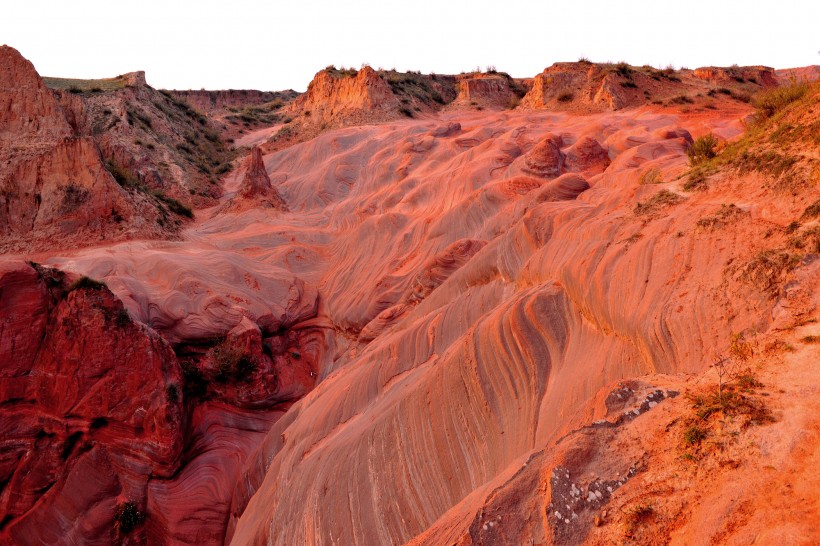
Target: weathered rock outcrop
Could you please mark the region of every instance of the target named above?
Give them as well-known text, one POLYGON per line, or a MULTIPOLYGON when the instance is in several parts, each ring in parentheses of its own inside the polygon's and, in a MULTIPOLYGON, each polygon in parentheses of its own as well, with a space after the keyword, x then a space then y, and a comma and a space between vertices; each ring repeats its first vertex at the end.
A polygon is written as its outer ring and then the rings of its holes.
POLYGON ((11 47, 3 46, 0 51, 0 164, 3 168, 0 172, 0 250, 17 250, 61 244, 86 244, 104 239, 159 235, 164 230, 154 222, 160 215, 147 197, 130 197, 103 165, 96 144, 88 137, 76 138, 63 110, 30 63, 11 47))
POLYGON ((766 67, 715 68, 710 67, 693 70, 657 69, 650 66, 635 67, 625 63, 605 64, 580 61, 555 63, 533 79, 530 89, 521 101, 521 108, 561 110, 577 112, 599 112, 605 110, 616 110, 653 103, 690 104, 711 91, 713 85, 720 85, 730 91, 737 91, 739 97, 745 97, 762 87, 776 84, 773 71, 766 67))
POLYGON ((449 105, 449 109, 475 107, 497 109, 513 108, 523 94, 523 86, 505 74, 491 74, 475 73, 456 77, 456 86, 458 94, 454 102, 449 105))
POLYGON ((777 81, 774 69, 769 67, 762 66, 724 67, 701 67, 694 70, 692 74, 697 78, 719 84, 738 83, 750 82, 766 86, 777 86, 777 81))
POLYGON ((315 315, 315 301, 305 303, 302 316, 258 317, 262 326, 242 315, 230 330, 210 329, 206 335, 225 339, 203 355, 195 344, 180 360, 164 336, 140 321, 147 320, 139 311, 132 315, 104 283, 17 260, 0 260, 0 481, 3 485, 0 497, 0 543, 107 544, 123 542, 127 533, 119 530, 114 519, 118 506, 131 501, 146 521, 129 533, 130 540, 162 543, 209 544, 222 543, 233 489, 243 463, 282 413, 281 404, 298 399, 312 389, 325 342, 322 331, 306 327, 289 331, 292 322, 315 315))
POLYGON ((388 84, 370 66, 365 66, 353 75, 329 70, 323 70, 317 73, 309 85, 306 93, 294 101, 287 109, 294 114, 306 118, 304 122, 314 125, 329 124, 335 127, 385 120, 398 117, 399 102, 388 84))
POLYGON ((171 389, 181 389, 181 378, 172 349, 156 333, 133 321, 122 305, 104 286, 92 282, 70 281, 61 271, 14 261, 0 262, 0 376, 0 427, 3 431, 0 479, 5 485, 0 503, 4 517, 1 540, 17 543, 113 543, 118 539, 113 521, 117 501, 135 500, 144 508, 144 487, 150 474, 169 477, 176 471, 183 445, 181 396, 169 396, 171 389))
POLYGON ((237 211, 255 207, 259 207, 287 211, 288 207, 276 188, 272 185, 263 160, 262 150, 258 147, 254 147, 243 165, 244 172, 242 181, 235 197, 222 208, 223 211, 237 211))

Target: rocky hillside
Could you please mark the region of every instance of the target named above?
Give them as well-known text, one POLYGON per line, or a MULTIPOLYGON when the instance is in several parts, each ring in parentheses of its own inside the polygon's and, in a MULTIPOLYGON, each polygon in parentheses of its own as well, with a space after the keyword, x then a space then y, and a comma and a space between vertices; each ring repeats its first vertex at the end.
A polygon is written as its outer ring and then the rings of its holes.
POLYGON ((300 94, 292 90, 272 92, 251 90, 234 90, 214 91, 200 90, 178 91, 169 91, 173 97, 188 104, 197 111, 207 116, 210 122, 218 124, 225 139, 231 142, 256 129, 281 123, 288 117, 282 113, 285 105, 297 98, 300 94))
POLYGON ((748 101, 753 93, 776 84, 774 69, 765 67, 701 68, 694 70, 657 69, 649 66, 635 67, 625 63, 605 64, 580 61, 572 63, 556 63, 534 78, 531 88, 521 102, 521 108, 565 110, 584 112, 619 109, 647 104, 691 104, 703 101, 705 97, 714 97, 716 93, 733 96, 739 100, 748 101))
POLYGON ((190 207, 214 204, 222 191, 217 179, 231 168, 232 153, 226 147, 216 127, 185 103, 149 87, 142 72, 104 80, 41 79, 32 65, 10 46, 0 48, 0 98, 6 105, 0 125, 4 168, 0 176, 2 206, 0 210, 0 247, 6 251, 44 248, 55 245, 81 246, 107 240, 176 236, 184 222, 193 215, 190 207))
POLYGON ((107 89, 94 81, 61 80, 62 85, 53 92, 66 113, 76 134, 93 138, 109 168, 122 184, 164 194, 188 206, 212 205, 222 192, 218 184, 219 176, 230 169, 233 156, 224 143, 218 125, 213 124, 202 114, 169 92, 156 90, 147 85, 143 72, 130 77, 132 83, 113 89, 107 89))
POLYGON ((80 134, 70 122, 72 118, 42 81, 31 64, 10 47, 1 46, 0 54, 0 162, 3 166, 0 176, 0 249, 7 252, 54 245, 83 245, 107 239, 166 236, 174 232, 174 224, 163 220, 168 216, 162 205, 153 196, 136 194, 119 184, 106 167, 95 140, 90 135, 80 134))
MULTIPOLYGON (((530 80, 517 79, 498 71, 464 73, 456 76, 424 75, 416 72, 376 71, 366 66, 360 70, 329 67, 316 74, 306 93, 282 108, 279 115, 270 119, 277 131, 267 140, 266 149, 277 150, 307 140, 330 129, 429 116, 441 111, 474 110, 552 110, 586 114, 642 106, 714 109, 733 103, 748 103, 754 94, 777 84, 778 76, 773 69, 765 67, 705 67, 694 70, 658 69, 648 66, 637 67, 622 63, 615 64, 581 61, 554 64, 530 80)), ((778 77, 785 82, 785 73, 778 77)))

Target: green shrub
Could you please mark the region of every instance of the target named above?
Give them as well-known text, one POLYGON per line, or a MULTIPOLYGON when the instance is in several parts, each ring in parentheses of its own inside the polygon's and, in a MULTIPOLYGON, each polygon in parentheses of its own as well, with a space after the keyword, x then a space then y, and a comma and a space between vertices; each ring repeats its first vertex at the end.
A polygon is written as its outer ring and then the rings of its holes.
POLYGON ((106 168, 120 186, 127 189, 140 189, 142 185, 138 179, 129 171, 120 165, 112 161, 108 161, 106 164, 106 168))
POLYGON ((683 439, 684 443, 691 446, 694 445, 698 445, 706 438, 707 434, 706 430, 698 425, 690 425, 684 430, 683 435, 683 439))
POLYGON ((240 381, 248 381, 257 368, 257 363, 253 357, 244 353, 240 348, 235 346, 227 339, 210 349, 210 356, 214 373, 214 379, 218 382, 225 383, 231 380, 240 381))
POLYGON ((789 104, 798 100, 804 96, 809 88, 808 83, 793 81, 788 85, 778 87, 770 91, 759 94, 754 100, 754 104, 757 110, 757 119, 760 121, 769 118, 789 104))
POLYGON ((632 69, 626 62, 621 62, 615 65, 614 72, 618 74, 621 78, 632 79, 632 69))
POLYGON ((208 382, 202 372, 194 363, 187 361, 182 361, 181 367, 184 383, 184 391, 188 396, 197 397, 201 397, 205 395, 207 391, 208 382))
POLYGON ((643 185, 646 184, 659 184, 664 182, 662 174, 660 170, 656 168, 651 168, 641 174, 639 179, 639 183, 643 185))
POLYGON ((634 208, 634 214, 639 216, 654 213, 662 208, 676 204, 682 200, 681 196, 673 192, 663 189, 646 201, 637 203, 634 208))
POLYGON ((805 220, 820 217, 820 200, 813 203, 805 209, 801 217, 801 219, 805 220))
POLYGON ((687 149, 687 157, 688 155, 690 165, 694 166, 700 164, 713 158, 717 155, 716 149, 718 142, 712 133, 697 138, 687 149))
POLYGON ((84 275, 83 275, 69 286, 68 291, 69 292, 76 290, 86 289, 89 290, 102 290, 107 286, 104 282, 95 280, 84 275))
POLYGON ((121 534, 128 534, 135 528, 144 522, 145 518, 145 514, 138 510, 137 504, 132 501, 125 501, 116 505, 114 517, 116 530, 121 534))
POLYGON ((166 205, 170 211, 178 215, 184 216, 188 218, 193 218, 193 211, 188 207, 177 200, 166 195, 162 192, 154 191, 150 193, 160 201, 166 205))

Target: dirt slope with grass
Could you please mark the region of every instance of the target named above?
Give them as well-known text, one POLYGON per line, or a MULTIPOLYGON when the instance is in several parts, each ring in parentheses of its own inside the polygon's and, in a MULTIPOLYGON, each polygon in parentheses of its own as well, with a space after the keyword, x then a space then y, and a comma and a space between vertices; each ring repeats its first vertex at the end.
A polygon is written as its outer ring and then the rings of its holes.
MULTIPOLYGON (((29 355, 3 361, 2 439, 0 541, 217 544, 580 544, 815 543, 818 526, 816 380, 820 202, 817 195, 818 85, 767 87, 759 72, 725 85, 719 73, 656 73, 628 66, 634 87, 620 85, 619 67, 592 66, 628 104, 578 102, 580 115, 554 103, 546 81, 527 95, 547 105, 495 110, 511 82, 458 86, 458 78, 371 71, 324 71, 311 90, 290 105, 307 140, 261 146, 223 182, 226 194, 218 206, 200 209, 173 241, 142 240, 42 252, 0 260, 0 352, 29 355), (658 85, 691 100, 633 99, 658 85), (487 108, 448 106, 468 95, 487 99, 487 108), (131 362, 152 372, 134 376, 131 362)), ((110 139, 113 146, 132 135, 165 137, 160 121, 129 123, 126 105, 124 128, 110 139)), ((83 90, 41 107, 46 113, 105 93, 83 90)), ((49 143, 67 129, 15 121, 49 143)), ((584 87, 594 81, 574 64, 558 68, 584 87)))
POLYGON ((146 84, 144 73, 138 72, 103 80, 41 79, 34 67, 12 48, 4 45, 0 51, 1 99, 6 105, 0 123, 0 138, 3 144, 0 159, 5 163, 0 182, 0 248, 7 252, 41 249, 51 246, 73 246, 94 244, 101 241, 140 238, 168 238, 177 237, 183 224, 193 216, 191 207, 215 204, 222 191, 217 179, 230 169, 234 153, 227 148, 216 128, 204 116, 169 94, 158 92, 146 84))

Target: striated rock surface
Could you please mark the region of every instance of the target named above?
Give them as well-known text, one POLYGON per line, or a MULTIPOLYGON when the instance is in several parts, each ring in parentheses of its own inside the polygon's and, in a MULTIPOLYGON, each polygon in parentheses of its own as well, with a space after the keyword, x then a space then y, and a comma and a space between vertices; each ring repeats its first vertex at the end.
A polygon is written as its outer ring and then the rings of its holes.
MULTIPOLYGON (((234 499, 229 534, 232 544, 353 543, 406 543, 440 521, 448 530, 477 518, 490 492, 503 486, 521 464, 570 430, 585 402, 609 382, 646 373, 700 372, 709 353, 729 343, 727 332, 768 326, 773 303, 754 285, 732 282, 727 292, 725 263, 748 263, 761 247, 735 244, 738 240, 762 242, 769 220, 749 219, 724 230, 697 230, 698 219, 714 213, 714 196, 693 194, 646 223, 632 212, 636 203, 650 196, 637 179, 649 167, 670 173, 686 165, 684 121, 673 115, 602 114, 592 117, 515 114, 502 129, 455 117, 463 129, 456 135, 426 140, 430 127, 364 127, 331 133, 269 156, 270 173, 288 173, 281 190, 298 216, 322 214, 334 239, 327 267, 320 285, 324 312, 339 329, 357 338, 333 363, 332 371, 276 424, 246 468, 234 499), (412 289, 428 269, 431 280, 440 278, 434 264, 452 259, 455 266, 429 293, 412 289), (500 169, 497 158, 515 142, 520 154, 500 169), (576 146, 574 172, 564 174, 570 149, 576 146)), ((738 191, 748 200, 767 199, 749 179, 738 191)), ((442 544, 461 534, 437 534, 421 538, 419 543, 442 544)), ((315 232, 291 224, 297 241, 315 240, 315 232)), ((530 536, 542 543, 549 523, 530 536)), ((289 221, 286 216, 270 223, 270 231, 289 221)), ((536 466, 533 476, 551 467, 536 466)))

